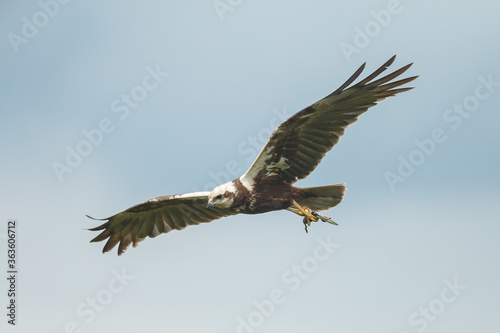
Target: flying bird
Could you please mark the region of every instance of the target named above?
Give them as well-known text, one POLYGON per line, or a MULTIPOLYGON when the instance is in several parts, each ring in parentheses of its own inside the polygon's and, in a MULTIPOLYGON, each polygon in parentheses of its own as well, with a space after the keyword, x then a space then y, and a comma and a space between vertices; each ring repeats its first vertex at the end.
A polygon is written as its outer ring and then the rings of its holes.
POLYGON ((378 77, 395 61, 395 55, 373 73, 357 83, 353 84, 363 71, 366 63, 362 64, 350 78, 336 90, 327 96, 293 115, 277 127, 250 168, 240 177, 216 187, 211 191, 162 196, 151 199, 104 219, 92 219, 106 222, 89 230, 102 232, 90 242, 99 242, 107 239, 102 253, 108 252, 118 244, 118 255, 122 254, 131 243, 135 247, 147 237, 153 238, 163 233, 167 233, 173 230, 181 230, 188 226, 212 221, 227 216, 239 214, 258 214, 278 210, 287 210, 304 217, 305 230, 311 222, 322 221, 337 224, 328 217, 317 212, 332 208, 341 202, 345 189, 344 184, 339 184, 315 187, 297 187, 292 185, 298 180, 307 177, 317 166, 325 155, 339 140, 347 126, 355 122, 362 113, 381 100, 414 88, 401 86, 417 78, 414 76, 394 81, 410 67, 411 63, 383 77, 378 77))

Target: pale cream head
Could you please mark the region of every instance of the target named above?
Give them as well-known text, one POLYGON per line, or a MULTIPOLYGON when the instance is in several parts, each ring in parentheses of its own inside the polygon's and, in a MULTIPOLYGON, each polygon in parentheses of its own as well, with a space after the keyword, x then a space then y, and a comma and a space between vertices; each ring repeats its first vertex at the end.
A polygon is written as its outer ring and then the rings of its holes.
POLYGON ((208 197, 208 202, 207 207, 213 207, 211 206, 227 209, 231 207, 233 203, 234 199, 234 194, 236 190, 232 182, 228 182, 217 187, 212 190, 208 197))

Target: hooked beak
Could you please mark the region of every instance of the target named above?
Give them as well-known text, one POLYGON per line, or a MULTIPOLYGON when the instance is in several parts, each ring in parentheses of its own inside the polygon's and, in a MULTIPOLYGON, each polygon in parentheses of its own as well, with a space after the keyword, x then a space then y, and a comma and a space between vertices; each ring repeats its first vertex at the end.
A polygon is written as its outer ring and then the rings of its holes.
POLYGON ((209 202, 208 201, 206 208, 212 208, 213 206, 213 204, 209 202))

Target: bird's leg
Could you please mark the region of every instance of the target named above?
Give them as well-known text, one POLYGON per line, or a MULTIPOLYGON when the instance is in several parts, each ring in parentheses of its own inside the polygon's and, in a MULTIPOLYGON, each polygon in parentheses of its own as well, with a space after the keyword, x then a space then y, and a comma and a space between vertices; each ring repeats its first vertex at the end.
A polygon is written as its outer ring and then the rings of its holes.
POLYGON ((309 207, 305 206, 301 206, 294 200, 292 200, 292 204, 298 209, 290 208, 287 209, 292 212, 301 216, 304 216, 304 224, 307 224, 307 226, 310 226, 311 221, 315 222, 319 220, 319 218, 318 214, 310 209, 309 207))
MULTIPOLYGON (((305 216, 305 215, 301 210, 292 208, 288 208, 286 209, 300 216, 305 216)), ((308 233, 308 225, 310 225, 310 221, 306 218, 308 217, 304 217, 303 220, 303 221, 305 228, 306 233, 308 233)))
POLYGON ((324 222, 330 223, 331 224, 338 225, 337 223, 333 221, 330 217, 322 215, 310 209, 309 207, 305 206, 301 206, 294 200, 292 200, 292 204, 296 207, 296 209, 290 207, 286 209, 300 216, 304 216, 303 222, 304 222, 306 232, 308 232, 307 227, 308 226, 310 226, 311 222, 315 222, 321 219, 324 222))

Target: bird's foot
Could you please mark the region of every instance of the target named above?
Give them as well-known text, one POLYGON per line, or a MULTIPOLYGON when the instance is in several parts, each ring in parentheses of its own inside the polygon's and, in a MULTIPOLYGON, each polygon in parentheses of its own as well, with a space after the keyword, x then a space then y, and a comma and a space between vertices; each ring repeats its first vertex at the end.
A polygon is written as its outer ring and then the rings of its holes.
POLYGON ((301 216, 304 216, 303 223, 304 223, 306 234, 308 231, 307 227, 311 225, 311 222, 316 222, 320 220, 334 225, 338 225, 337 223, 333 221, 330 217, 323 215, 320 214, 306 206, 301 206, 294 200, 293 199, 292 203, 296 208, 297 209, 292 208, 288 208, 288 210, 293 212, 301 216))
POLYGON ((306 233, 308 233, 308 226, 310 226, 310 221, 305 217, 304 216, 303 221, 306 233))
POLYGON ((319 220, 319 215, 308 207, 306 206, 301 206, 294 200, 293 199, 292 203, 296 208, 297 209, 289 208, 289 210, 301 216, 304 216, 304 223, 306 223, 309 227, 311 223, 311 222, 315 222, 319 220))

